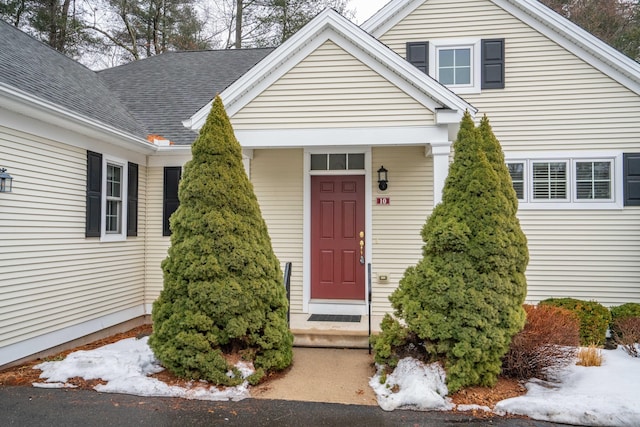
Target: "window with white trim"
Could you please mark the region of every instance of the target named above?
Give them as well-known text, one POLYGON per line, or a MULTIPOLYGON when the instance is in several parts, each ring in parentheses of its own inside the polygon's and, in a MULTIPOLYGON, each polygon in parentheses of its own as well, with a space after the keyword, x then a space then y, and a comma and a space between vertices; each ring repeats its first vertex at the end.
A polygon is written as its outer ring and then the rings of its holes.
POLYGON ((579 200, 612 200, 612 161, 575 161, 576 191, 575 197, 579 200))
POLYGON ((435 40, 430 43, 432 47, 429 51, 429 63, 432 64, 428 72, 431 76, 456 93, 479 93, 481 88, 480 85, 480 73, 481 69, 480 62, 480 50, 481 46, 479 38, 471 40, 467 39, 452 40, 435 40))
POLYGON ((472 74, 471 70, 472 48, 468 47, 454 48, 456 47, 446 48, 437 48, 437 80, 441 83, 448 86, 467 86, 472 84, 472 74))
POLYGON ((507 164, 512 181, 513 186, 519 201, 525 199, 525 162, 512 162, 507 164))
POLYGON ((103 155, 102 198, 102 215, 101 240, 106 241, 117 241, 126 239, 127 226, 125 213, 127 208, 127 188, 128 184, 127 175, 127 161, 111 157, 103 155))
POLYGON ((542 200, 547 201, 551 200, 558 201, 564 201, 568 199, 568 194, 567 189, 568 185, 567 162, 561 161, 555 161, 547 162, 535 161, 531 163, 532 173, 532 184, 533 186, 531 195, 533 200, 542 200))
POLYGON ((122 189, 123 167, 115 164, 107 163, 106 184, 106 227, 105 232, 109 234, 119 234, 122 230, 122 189))
POLYGON ((323 153, 321 154, 311 154, 311 162, 310 164, 311 170, 321 171, 332 170, 361 170, 365 169, 365 157, 364 153, 323 153))
POLYGON ((565 207, 572 205, 571 207, 596 208, 621 207, 621 196, 616 194, 616 166, 617 161, 618 156, 610 158, 584 158, 508 160, 506 162, 516 194, 521 206, 528 207, 565 207))

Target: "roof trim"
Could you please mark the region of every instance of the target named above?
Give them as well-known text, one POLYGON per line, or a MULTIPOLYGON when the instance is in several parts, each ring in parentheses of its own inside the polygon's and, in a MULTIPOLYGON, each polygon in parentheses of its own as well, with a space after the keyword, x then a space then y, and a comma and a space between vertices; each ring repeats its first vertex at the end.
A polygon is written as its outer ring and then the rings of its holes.
POLYGON ((59 105, 35 96, 16 88, 0 82, 0 107, 10 107, 9 109, 25 115, 63 128, 71 131, 89 136, 93 136, 89 130, 99 133, 105 142, 140 153, 149 154, 156 151, 157 147, 144 139, 121 130, 117 128, 76 113, 59 105))
MULTIPOLYGON (((544 35, 635 93, 640 95, 640 64, 610 46, 572 22, 556 13, 552 10, 536 0, 490 0, 496 5, 544 35)), ((378 38, 425 2, 425 0, 393 0, 362 24, 362 29, 378 38)))
MULTIPOLYGON (((314 19, 220 94, 230 117, 251 101, 270 85, 296 65, 310 53, 327 40, 331 40, 427 107, 432 109, 443 108, 456 111, 460 118, 466 109, 473 114, 477 112, 476 108, 427 75, 421 72, 386 46, 332 9, 326 9, 314 19)), ((213 102, 209 102, 189 119, 182 122, 186 127, 196 130, 202 126, 213 102)))

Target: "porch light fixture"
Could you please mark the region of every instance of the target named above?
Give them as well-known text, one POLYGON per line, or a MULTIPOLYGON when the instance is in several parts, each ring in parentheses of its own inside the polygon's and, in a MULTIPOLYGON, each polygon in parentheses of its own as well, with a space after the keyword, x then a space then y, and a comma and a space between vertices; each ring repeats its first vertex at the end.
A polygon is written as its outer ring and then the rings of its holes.
POLYGON ((385 166, 381 166, 379 170, 377 171, 378 177, 378 186, 380 190, 381 191, 385 191, 388 187, 388 178, 387 174, 388 170, 383 167, 385 166))
POLYGON ((7 173, 5 168, 0 168, 0 192, 12 192, 12 182, 13 178, 7 173))

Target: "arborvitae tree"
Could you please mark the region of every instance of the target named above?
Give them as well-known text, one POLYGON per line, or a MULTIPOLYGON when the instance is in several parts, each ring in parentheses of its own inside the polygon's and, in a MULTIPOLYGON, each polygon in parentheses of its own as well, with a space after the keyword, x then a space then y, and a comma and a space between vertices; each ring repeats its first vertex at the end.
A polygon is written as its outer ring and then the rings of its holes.
POLYGON ((524 326, 525 316, 522 306, 526 293, 526 282, 524 274, 528 260, 525 237, 516 218, 517 202, 504 161, 501 150, 485 119, 481 130, 476 129, 470 115, 465 113, 454 147, 455 157, 443 190, 443 200, 433 211, 421 233, 424 242, 423 257, 416 266, 408 268, 397 289, 390 297, 397 318, 403 320, 408 332, 399 331, 399 321, 388 318, 383 322, 381 335, 375 340, 376 348, 386 358, 392 358, 391 346, 397 345, 398 337, 417 337, 431 357, 443 361, 447 374, 447 383, 450 393, 469 385, 494 385, 501 368, 501 359, 508 350, 511 339, 524 326))
POLYGON ((256 371, 249 380, 254 384, 263 377, 266 371, 283 369, 291 364, 293 338, 287 323, 288 303, 278 260, 274 254, 266 225, 262 217, 256 197, 243 167, 240 146, 236 139, 219 95, 215 100, 207 120, 192 148, 192 160, 186 164, 179 188, 180 206, 170 219, 172 234, 168 257, 163 261, 164 289, 152 307, 153 331, 148 343, 163 365, 178 376, 193 379, 201 379, 223 385, 235 385, 242 381, 240 374, 227 359, 229 354, 239 354, 246 360, 253 361, 256 371))

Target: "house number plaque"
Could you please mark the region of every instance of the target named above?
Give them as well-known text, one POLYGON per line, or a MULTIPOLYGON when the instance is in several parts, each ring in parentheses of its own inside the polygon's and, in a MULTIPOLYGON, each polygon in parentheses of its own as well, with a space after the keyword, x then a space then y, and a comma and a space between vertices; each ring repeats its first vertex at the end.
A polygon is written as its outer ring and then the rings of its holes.
POLYGON ((376 204, 379 205, 390 205, 390 197, 377 197, 376 200, 376 204))

